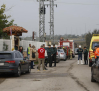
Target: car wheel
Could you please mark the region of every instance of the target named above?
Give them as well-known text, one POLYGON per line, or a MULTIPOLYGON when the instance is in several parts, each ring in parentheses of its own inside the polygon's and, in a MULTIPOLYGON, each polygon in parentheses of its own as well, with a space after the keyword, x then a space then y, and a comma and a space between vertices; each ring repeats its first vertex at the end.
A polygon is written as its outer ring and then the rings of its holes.
POLYGON ((29 64, 27 73, 31 73, 31 66, 29 64))
POLYGON ((96 81, 93 76, 93 70, 91 73, 91 82, 96 82, 96 81))
POLYGON ((15 75, 18 77, 20 77, 21 73, 21 67, 19 66, 18 65, 17 72, 15 75))

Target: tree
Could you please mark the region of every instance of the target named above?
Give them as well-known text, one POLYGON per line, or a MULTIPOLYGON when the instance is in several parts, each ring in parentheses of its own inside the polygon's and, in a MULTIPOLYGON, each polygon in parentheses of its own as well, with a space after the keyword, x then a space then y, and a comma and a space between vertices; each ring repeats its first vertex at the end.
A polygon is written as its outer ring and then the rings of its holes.
POLYGON ((3 28, 8 27, 12 25, 13 25, 14 20, 8 21, 8 19, 12 16, 9 15, 8 17, 5 13, 6 9, 5 10, 6 6, 7 5, 3 4, 0 9, 0 38, 8 39, 10 37, 7 35, 8 34, 3 32, 3 28))

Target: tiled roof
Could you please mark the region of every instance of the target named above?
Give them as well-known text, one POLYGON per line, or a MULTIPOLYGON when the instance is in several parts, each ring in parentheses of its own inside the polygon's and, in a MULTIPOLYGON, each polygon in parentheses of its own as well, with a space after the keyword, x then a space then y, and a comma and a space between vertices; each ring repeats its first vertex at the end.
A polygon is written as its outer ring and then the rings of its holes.
POLYGON ((3 32, 10 32, 10 28, 12 31, 13 32, 23 32, 27 33, 28 31, 22 27, 16 26, 9 26, 11 27, 7 27, 3 29, 3 32))

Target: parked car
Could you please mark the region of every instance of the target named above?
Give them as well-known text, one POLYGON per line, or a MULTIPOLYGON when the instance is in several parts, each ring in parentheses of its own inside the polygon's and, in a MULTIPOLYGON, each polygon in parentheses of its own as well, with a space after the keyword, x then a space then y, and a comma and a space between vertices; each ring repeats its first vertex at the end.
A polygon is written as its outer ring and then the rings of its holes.
POLYGON ((31 66, 29 61, 22 57, 24 56, 18 51, 3 51, 5 52, 0 52, 0 73, 13 73, 17 76, 19 77, 23 71, 24 72, 30 73, 31 71, 31 66))
POLYGON ((60 59, 66 61, 66 58, 67 60, 66 54, 63 49, 58 49, 58 53, 60 57, 60 59))
POLYGON ((78 55, 78 51, 77 53, 78 48, 75 48, 75 55, 78 55))
MULTIPOLYGON (((56 55, 56 61, 58 63, 60 62, 60 56, 59 56, 58 51, 56 55)), ((45 60, 47 60, 48 59, 47 51, 48 47, 45 47, 45 60)), ((53 48, 53 47, 50 47, 53 48)), ((52 60, 54 60, 52 59, 52 60)), ((53 58, 53 57, 52 57, 53 58)))
POLYGON ((99 83, 99 56, 98 59, 96 62, 95 61, 91 68, 91 82, 93 82, 98 81, 99 83))

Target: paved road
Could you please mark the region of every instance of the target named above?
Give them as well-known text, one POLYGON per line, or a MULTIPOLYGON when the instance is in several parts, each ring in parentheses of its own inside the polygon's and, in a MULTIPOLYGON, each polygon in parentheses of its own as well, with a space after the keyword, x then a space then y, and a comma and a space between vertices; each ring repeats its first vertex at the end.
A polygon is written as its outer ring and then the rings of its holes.
POLYGON ((31 74, 24 74, 20 77, 14 77, 10 75, 1 75, 0 78, 0 91, 99 91, 99 83, 95 82, 96 83, 91 83, 90 78, 91 80, 91 76, 90 67, 87 66, 89 65, 77 65, 77 57, 72 60, 62 61, 56 65, 58 66, 56 67, 48 68, 48 70, 46 71, 41 71, 39 72, 35 69, 36 70, 32 70, 31 74))

